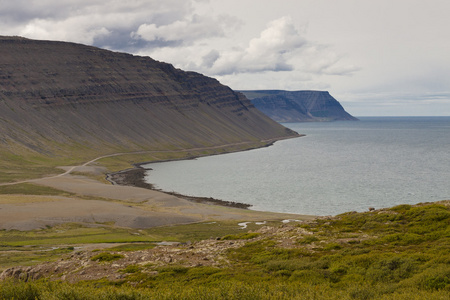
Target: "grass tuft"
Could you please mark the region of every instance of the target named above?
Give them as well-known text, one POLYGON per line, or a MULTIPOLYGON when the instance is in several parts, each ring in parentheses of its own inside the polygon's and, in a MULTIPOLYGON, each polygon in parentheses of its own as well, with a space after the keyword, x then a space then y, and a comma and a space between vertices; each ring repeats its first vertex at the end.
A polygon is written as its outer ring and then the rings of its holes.
POLYGON ((244 233, 227 235, 221 238, 221 240, 247 240, 255 238, 261 235, 258 233, 253 233, 247 232, 249 233, 244 233))
POLYGON ((103 252, 96 255, 91 258, 92 261, 105 262, 109 262, 123 258, 124 258, 124 256, 120 254, 114 254, 107 252, 103 252))

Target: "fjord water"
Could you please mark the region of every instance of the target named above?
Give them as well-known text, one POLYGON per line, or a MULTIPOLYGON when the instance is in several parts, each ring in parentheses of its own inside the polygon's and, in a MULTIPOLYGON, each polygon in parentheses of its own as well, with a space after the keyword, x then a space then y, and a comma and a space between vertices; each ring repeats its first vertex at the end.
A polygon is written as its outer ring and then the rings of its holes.
POLYGON ((365 211, 370 207, 378 208, 389 207, 400 204, 411 204, 450 199, 450 117, 364 117, 358 122, 304 123, 282 124, 307 136, 276 142, 273 146, 249 151, 213 156, 190 160, 149 164, 143 167, 154 169, 147 172, 146 180, 162 190, 173 191, 186 195, 211 197, 224 200, 251 204, 253 210, 319 215, 333 215, 350 211, 365 211))

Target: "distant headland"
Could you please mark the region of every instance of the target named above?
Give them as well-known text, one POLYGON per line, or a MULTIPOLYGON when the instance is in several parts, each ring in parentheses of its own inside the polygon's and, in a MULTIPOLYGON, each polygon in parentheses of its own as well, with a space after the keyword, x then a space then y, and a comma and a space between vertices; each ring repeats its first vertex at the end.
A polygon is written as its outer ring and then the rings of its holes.
POLYGON ((326 121, 354 121, 358 119, 347 113, 339 102, 326 91, 311 91, 307 90, 303 91, 266 90, 265 90, 251 90, 247 91, 241 91, 253 104, 258 109, 277 122, 312 122, 317 121, 321 122, 326 121))

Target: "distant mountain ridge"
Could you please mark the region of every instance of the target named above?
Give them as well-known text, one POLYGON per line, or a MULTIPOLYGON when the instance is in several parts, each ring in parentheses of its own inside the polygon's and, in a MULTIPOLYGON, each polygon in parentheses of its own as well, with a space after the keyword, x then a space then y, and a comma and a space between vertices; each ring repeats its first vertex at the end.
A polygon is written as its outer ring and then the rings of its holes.
POLYGON ((100 149, 102 153, 118 151, 133 151, 149 149, 173 149, 212 146, 297 136, 295 132, 278 124, 260 112, 242 95, 221 84, 216 80, 194 72, 185 72, 166 63, 156 61, 150 58, 115 52, 84 45, 64 42, 32 40, 18 37, 0 37, 0 150, 15 152, 17 147, 42 154, 54 155, 66 147, 84 147, 100 149))
POLYGON ((326 91, 295 91, 273 90, 253 90, 249 91, 239 91, 250 99, 254 106, 271 118, 278 122, 301 122, 320 121, 359 120, 345 111, 341 104, 326 91))

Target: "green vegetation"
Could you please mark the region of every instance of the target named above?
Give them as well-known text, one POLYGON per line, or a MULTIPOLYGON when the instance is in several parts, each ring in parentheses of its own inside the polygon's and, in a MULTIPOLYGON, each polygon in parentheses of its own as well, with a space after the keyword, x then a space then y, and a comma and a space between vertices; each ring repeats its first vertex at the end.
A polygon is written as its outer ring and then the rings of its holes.
POLYGON ((87 227, 77 224, 65 224, 41 230, 24 231, 10 230, 9 231, 3 230, 0 231, 0 247, 10 246, 11 247, 38 246, 47 247, 60 244, 79 244, 102 243, 118 243, 141 242, 147 242, 151 238, 137 230, 118 228, 107 226, 91 227, 87 227))
POLYGON ((34 247, 8 247, 0 246, 0 273, 5 269, 16 266, 24 266, 35 265, 40 263, 44 263, 50 261, 54 261, 60 258, 64 254, 71 253, 73 250, 69 247, 58 248, 58 249, 34 247))
MULTIPOLYGON (((70 252, 67 245, 75 245, 109 243, 119 244, 110 250, 114 251, 134 251, 153 248, 156 242, 164 241, 193 242, 242 232, 235 222, 215 222, 213 223, 200 223, 185 225, 160 227, 142 230, 120 228, 105 225, 96 227, 86 227, 79 224, 70 223, 39 230, 26 231, 10 230, 0 230, 0 274, 3 269, 20 265, 24 266, 33 265, 47 261, 53 261, 59 259, 62 252, 70 252)), ((255 229, 254 225, 249 224, 249 228, 255 229)))
POLYGON ((120 271, 120 272, 127 273, 136 273, 140 271, 142 269, 139 266, 135 265, 128 265, 125 269, 121 270, 120 271))
POLYGON ((59 259, 63 253, 69 253, 74 250, 74 246, 66 246, 70 245, 108 243, 120 243, 143 242, 148 242, 151 238, 134 230, 121 229, 110 227, 97 227, 93 228, 85 227, 75 224, 67 224, 41 230, 23 231, 9 230, 11 231, 0 230, 0 272, 4 269, 19 265, 26 266, 33 265, 47 261, 53 261, 59 259))
MULTIPOLYGON (((233 235, 242 233, 241 227, 237 225, 236 221, 224 221, 220 222, 213 222, 199 223, 177 226, 170 226, 154 228, 146 230, 145 231, 156 239, 167 241, 173 241, 186 243, 187 242, 192 242, 209 239, 214 239, 229 235, 233 235)), ((247 229, 252 230, 260 228, 261 227, 250 223, 247 229)))
POLYGON ((313 235, 309 235, 311 236, 307 236, 299 240, 298 239, 298 243, 303 244, 310 244, 314 242, 319 241, 319 239, 315 236, 313 235))
POLYGON ((255 238, 259 236, 261 234, 257 233, 255 233, 245 232, 247 233, 243 233, 231 235, 227 235, 221 238, 223 240, 240 240, 238 239, 246 240, 255 238))
POLYGON ((114 254, 107 252, 103 252, 101 253, 96 255, 91 258, 92 261, 105 262, 110 262, 119 259, 123 258, 124 256, 120 254, 114 254))
POLYGON ((166 145, 158 145, 151 149, 145 150, 145 147, 140 148, 143 150, 130 151, 129 149, 115 148, 109 146, 94 148, 85 145, 73 144, 69 145, 46 141, 55 147, 55 154, 40 154, 21 147, 16 145, 16 148, 8 150, 0 149, 0 183, 17 181, 55 175, 59 174, 64 171, 57 166, 80 165, 92 159, 109 154, 104 152, 107 148, 112 156, 99 159, 95 164, 106 167, 111 172, 115 172, 129 168, 138 163, 179 159, 218 154, 227 152, 247 150, 253 148, 264 146, 266 143, 259 142, 239 144, 225 147, 190 151, 190 145, 184 145, 187 149, 182 149, 166 145))
POLYGON ((62 196, 69 196, 74 194, 49 187, 28 183, 23 183, 21 184, 17 184, 4 186, 0 186, 0 194, 11 194, 34 195, 49 195, 53 196, 57 195, 62 196))
POLYGON ((111 250, 116 251, 135 251, 142 250, 151 249, 155 247, 155 243, 145 242, 138 242, 134 243, 131 243, 120 245, 110 248, 111 250))
MULTIPOLYGON (((448 202, 412 206, 404 205, 385 210, 362 213, 347 213, 334 218, 324 218, 296 225, 280 225, 278 235, 238 231, 225 233, 218 243, 232 243, 233 239, 243 242, 242 246, 229 248, 227 255, 228 263, 221 266, 187 266, 169 263, 164 266, 131 264, 120 270, 125 278, 114 282, 101 280, 72 284, 42 280, 32 282, 8 281, 0 283, 0 299, 223 299, 449 299, 450 292, 450 211, 448 202), (288 246, 285 241, 293 241, 288 246)), ((204 230, 209 229, 209 235, 227 231, 219 228, 218 224, 204 224, 170 227, 156 229, 153 234, 186 240, 206 236, 204 230)), ((100 252, 98 256, 108 257, 114 254, 100 252)), ((227 226, 227 222, 219 225, 227 226)))
POLYGON ((106 157, 99 160, 98 163, 105 167, 112 172, 123 170, 131 167, 135 164, 146 162, 187 159, 195 157, 205 156, 229 152, 247 150, 251 148, 264 146, 264 143, 258 142, 224 147, 222 148, 216 148, 200 150, 189 150, 190 145, 185 145, 188 149, 184 150, 180 150, 173 147, 166 147, 171 150, 154 150, 147 153, 132 153, 115 156, 106 157))
POLYGON ((17 181, 54 175, 63 173, 63 170, 58 168, 58 166, 76 165, 81 164, 96 156, 96 152, 86 147, 80 151, 79 147, 70 147, 66 145, 58 145, 58 149, 61 149, 59 155, 41 154, 17 147, 9 151, 4 148, 0 148, 0 183, 17 181))

